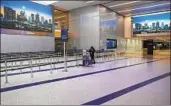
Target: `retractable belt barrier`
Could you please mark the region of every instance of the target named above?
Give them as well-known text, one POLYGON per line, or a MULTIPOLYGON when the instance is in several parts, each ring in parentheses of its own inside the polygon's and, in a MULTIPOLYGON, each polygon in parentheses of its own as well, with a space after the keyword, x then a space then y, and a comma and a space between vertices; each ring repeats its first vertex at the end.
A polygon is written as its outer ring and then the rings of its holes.
MULTIPOLYGON (((1 54, 1 72, 5 72, 5 83, 7 83, 9 82, 8 79, 9 76, 7 75, 9 74, 8 71, 19 70, 21 75, 23 73, 23 69, 29 68, 30 70, 30 75, 32 79, 34 76, 34 67, 37 67, 39 71, 40 70, 43 69, 43 66, 47 66, 50 71, 50 74, 53 74, 53 70, 56 69, 58 64, 63 62, 64 61, 60 60, 63 55, 63 52, 38 52, 36 53, 30 52, 26 53, 21 53, 1 54)), ((95 54, 95 60, 98 62, 105 62, 110 61, 113 59, 115 59, 116 55, 115 51, 105 51, 98 50, 95 54)), ((82 50, 78 50, 78 52, 76 53, 72 51, 67 51, 67 56, 73 56, 74 58, 74 60, 68 60, 71 61, 75 61, 75 66, 79 66, 81 61, 83 60, 83 54, 82 50)))

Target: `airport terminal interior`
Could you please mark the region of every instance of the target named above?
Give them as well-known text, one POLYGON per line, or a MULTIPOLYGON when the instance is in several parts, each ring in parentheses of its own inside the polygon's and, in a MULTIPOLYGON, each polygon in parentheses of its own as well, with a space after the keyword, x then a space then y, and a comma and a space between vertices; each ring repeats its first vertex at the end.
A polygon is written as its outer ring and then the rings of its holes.
POLYGON ((88 0, 78 1, 56 0, 42 0, 21 0, 3 0, 1 3, 1 11, 0 15, 1 25, 1 67, 0 71, 1 75, 1 105, 170 105, 170 89, 170 64, 170 51, 171 47, 170 34, 171 29, 170 14, 170 1, 136 0, 102 0, 96 1, 88 0))

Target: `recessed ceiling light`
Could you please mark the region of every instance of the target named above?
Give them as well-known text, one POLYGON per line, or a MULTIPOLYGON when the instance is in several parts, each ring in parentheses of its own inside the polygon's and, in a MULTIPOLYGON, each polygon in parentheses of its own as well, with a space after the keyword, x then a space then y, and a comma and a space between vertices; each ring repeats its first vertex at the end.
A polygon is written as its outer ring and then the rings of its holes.
POLYGON ((53 3, 60 2, 58 1, 52 1, 54 0, 50 1, 52 0, 47 1, 43 1, 39 0, 41 1, 37 0, 33 0, 31 1, 39 4, 48 5, 49 5, 53 3))
POLYGON ((91 3, 96 1, 88 1, 85 3, 91 3))
POLYGON ((110 7, 122 6, 123 5, 130 4, 138 2, 141 2, 139 1, 133 1, 131 2, 123 3, 115 5, 109 6, 110 7))
POLYGON ((56 19, 65 17, 67 16, 59 16, 61 17, 57 17, 56 19))
POLYGON ((146 16, 150 15, 154 15, 166 13, 169 13, 171 11, 166 11, 162 12, 152 13, 140 15, 131 16, 133 17, 146 16))
POLYGON ((130 10, 126 10, 118 11, 119 12, 125 12, 135 10, 148 8, 160 6, 169 4, 171 3, 163 3, 165 4, 161 4, 150 6, 143 7, 131 9, 130 10))

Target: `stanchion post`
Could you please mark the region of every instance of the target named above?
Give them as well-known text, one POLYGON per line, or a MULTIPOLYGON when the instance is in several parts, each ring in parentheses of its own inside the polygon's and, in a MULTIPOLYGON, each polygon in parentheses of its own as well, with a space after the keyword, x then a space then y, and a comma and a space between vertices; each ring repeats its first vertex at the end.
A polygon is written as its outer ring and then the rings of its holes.
POLYGON ((67 62, 66 53, 66 42, 64 42, 64 72, 67 72, 67 63, 66 60, 67 62))
POLYGON ((78 55, 76 51, 75 55, 76 61, 76 66, 78 66, 78 60, 77 55, 78 55))
POLYGON ((105 54, 106 55, 104 50, 103 55, 104 57, 103 61, 104 63, 106 59, 105 58, 106 58, 105 54))
POLYGON ((58 63, 58 58, 59 54, 57 52, 56 62, 56 66, 58 63))
POLYGON ((50 71, 51 69, 50 74, 54 73, 53 72, 52 65, 52 58, 51 57, 49 58, 50 64, 50 71))
POLYGON ((41 56, 39 54, 39 60, 38 58, 39 64, 39 71, 41 67, 40 65, 42 64, 40 64, 41 56))
POLYGON ((22 59, 20 54, 20 74, 22 74, 22 59))
POLYGON ((64 45, 64 53, 63 51, 64 55, 64 70, 62 71, 67 72, 67 62, 66 53, 67 55, 66 50, 66 42, 68 39, 68 29, 62 29, 61 32, 61 40, 63 41, 64 45))
POLYGON ((14 67, 12 59, 12 55, 11 57, 11 64, 12 66, 11 71, 14 67))
MULTIPOLYGON (((46 64, 46 60, 45 62, 46 58, 46 56, 44 59, 43 57, 44 62, 44 66, 46 64)), ((43 56, 44 57, 44 53, 43 56)))
POLYGON ((33 78, 33 73, 32 62, 32 58, 30 56, 30 67, 31 71, 30 69, 31 73, 31 78, 33 78))
POLYGON ((7 66, 7 61, 5 61, 5 83, 8 83, 8 79, 7 66))
POLYGON ((115 51, 114 49, 112 56, 113 56, 113 60, 115 60, 115 51))
POLYGON ((53 59, 52 57, 53 61, 52 60, 53 64, 53 68, 55 69, 56 68, 55 63, 55 59, 56 61, 55 56, 55 54, 53 59))

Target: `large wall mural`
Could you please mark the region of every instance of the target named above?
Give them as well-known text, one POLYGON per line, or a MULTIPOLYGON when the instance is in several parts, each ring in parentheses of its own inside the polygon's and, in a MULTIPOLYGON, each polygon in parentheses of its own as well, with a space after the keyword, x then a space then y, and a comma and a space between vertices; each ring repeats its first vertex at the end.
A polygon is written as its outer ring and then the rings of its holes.
POLYGON ((100 23, 101 32, 103 32, 109 34, 114 34, 116 31, 116 27, 117 21, 115 20, 101 20, 100 23))
POLYGON ((141 16, 133 17, 133 33, 136 34, 145 34, 160 33, 166 33, 170 31, 171 30, 170 17, 170 12, 166 12, 164 13, 152 14, 141 16))
POLYGON ((39 4, 28 1, 18 1, 17 3, 14 1, 1 1, 1 12, 0 16, 1 22, 1 33, 3 34, 22 35, 31 35, 48 36, 52 36, 52 7, 39 4))

